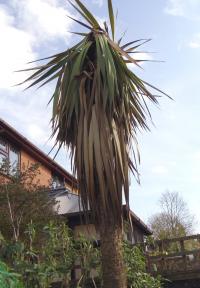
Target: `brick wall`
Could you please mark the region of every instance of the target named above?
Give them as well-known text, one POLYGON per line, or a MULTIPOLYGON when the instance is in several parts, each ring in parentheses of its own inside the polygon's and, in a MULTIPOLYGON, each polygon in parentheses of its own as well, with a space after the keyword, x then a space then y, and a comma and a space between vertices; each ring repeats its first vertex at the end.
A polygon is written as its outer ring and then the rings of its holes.
MULTIPOLYGON (((44 166, 45 165, 40 164, 39 169, 39 174, 37 175, 35 180, 36 182, 39 181, 39 184, 42 185, 46 186, 48 187, 51 181, 51 176, 52 178, 51 171, 49 169, 44 166)), ((37 161, 24 151, 21 151, 21 168, 22 170, 25 169, 30 166, 37 163, 37 161)))

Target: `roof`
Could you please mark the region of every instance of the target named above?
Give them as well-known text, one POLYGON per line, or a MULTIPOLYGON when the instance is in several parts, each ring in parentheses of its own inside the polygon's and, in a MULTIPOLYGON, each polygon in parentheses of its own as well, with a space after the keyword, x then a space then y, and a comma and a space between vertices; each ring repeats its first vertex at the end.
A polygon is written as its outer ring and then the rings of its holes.
MULTIPOLYGON (((146 224, 132 211, 130 211, 132 217, 131 217, 133 225, 137 226, 140 230, 142 230, 145 235, 147 236, 152 235, 152 232, 146 224)), ((79 212, 71 212, 63 214, 66 215, 70 222, 75 221, 76 225, 80 224, 80 218, 82 219, 81 221, 83 221, 83 218, 80 217, 82 215, 83 217, 83 211, 79 212)))
POLYGON ((64 177, 66 182, 71 186, 77 186, 77 181, 75 177, 74 177, 61 166, 50 157, 48 156, 41 150, 32 143, 26 138, 23 136, 6 122, 0 118, 0 134, 3 134, 7 136, 10 140, 15 142, 16 144, 30 155, 35 159, 46 167, 50 169, 51 171, 56 172, 61 176, 64 177))
POLYGON ((142 230, 147 234, 145 235, 152 235, 153 232, 150 229, 135 213, 131 210, 130 211, 131 216, 133 223, 134 223, 142 230))
MULTIPOLYGON (((53 195, 53 196, 57 198, 55 199, 59 201, 59 196, 61 201, 58 205, 60 208, 59 214, 66 215, 70 222, 76 223, 76 225, 80 224, 80 220, 84 218, 80 217, 83 216, 83 211, 79 196, 66 190, 54 190, 53 195), (70 199, 70 204, 68 200, 68 199, 70 199)), ((132 223, 136 225, 139 229, 143 231, 145 235, 150 235, 153 233, 152 232, 148 227, 134 212, 130 210, 130 212, 132 223)), ((126 206, 124 205, 123 207, 124 211, 124 215, 126 215, 126 206)))

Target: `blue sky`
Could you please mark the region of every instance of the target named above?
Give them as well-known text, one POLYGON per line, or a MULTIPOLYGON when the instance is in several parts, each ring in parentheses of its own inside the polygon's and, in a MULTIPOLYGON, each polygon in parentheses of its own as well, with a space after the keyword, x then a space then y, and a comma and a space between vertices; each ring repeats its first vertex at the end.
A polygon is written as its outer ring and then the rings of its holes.
MULTIPOLYGON (((159 210, 158 201, 161 194, 168 189, 178 191, 187 203, 192 213, 196 215, 196 219, 200 222, 200 112, 200 97, 199 93, 200 85, 200 0, 156 0, 152 1, 144 0, 114 0, 114 4, 118 9, 118 36, 127 29, 125 41, 141 38, 152 38, 152 41, 142 48, 144 52, 149 51, 155 53, 142 55, 148 59, 164 60, 164 63, 144 63, 143 70, 133 69, 144 79, 162 89, 173 97, 174 101, 161 97, 159 108, 151 107, 152 115, 155 126, 151 125, 151 133, 143 133, 138 135, 140 146, 141 160, 140 171, 142 181, 139 187, 131 177, 131 206, 138 215, 146 221, 150 215, 159 210)), ((0 54, 0 117, 4 119, 45 152, 49 151, 53 143, 47 140, 51 133, 51 128, 49 124, 51 113, 51 106, 47 107, 47 103, 52 91, 50 86, 40 90, 33 89, 23 92, 22 87, 11 87, 27 75, 13 73, 14 70, 25 67, 26 62, 66 49, 77 39, 68 32, 78 28, 65 15, 77 15, 67 5, 65 0, 0 0, 0 33, 1 37, 0 54)), ((106 0, 84 0, 100 20, 106 19, 106 0)), ((68 170, 70 166, 66 154, 63 150, 56 160, 68 170)))

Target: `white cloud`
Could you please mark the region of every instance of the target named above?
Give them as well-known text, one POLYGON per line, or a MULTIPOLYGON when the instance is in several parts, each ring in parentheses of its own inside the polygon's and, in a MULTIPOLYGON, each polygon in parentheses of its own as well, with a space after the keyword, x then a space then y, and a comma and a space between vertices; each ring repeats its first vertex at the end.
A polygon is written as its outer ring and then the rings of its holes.
POLYGON ((27 127, 27 135, 30 140, 36 142, 38 144, 43 145, 45 141, 48 141, 49 134, 46 129, 44 129, 40 126, 42 125, 38 126, 38 125, 34 123, 30 123, 27 127))
POLYGON ((42 90, 34 91, 32 90, 24 92, 19 90, 14 93, 2 93, 0 100, 0 114, 2 118, 13 126, 26 137, 30 140, 37 145, 44 145, 50 135, 51 131, 49 123, 51 116, 51 108, 46 106, 49 99, 51 95, 50 89, 40 89, 42 90))
MULTIPOLYGON (((143 52, 139 53, 136 53, 131 55, 132 58, 133 56, 133 59, 138 60, 146 60, 143 62, 142 62, 137 63, 141 66, 143 66, 146 61, 149 61, 153 60, 153 56, 152 58, 151 54, 143 52)), ((136 65, 133 63, 128 63, 129 70, 130 68, 131 70, 136 68, 136 65)))
POLYGON ((193 40, 190 41, 189 46, 189 47, 194 49, 199 48, 200 48, 200 34, 196 34, 195 36, 194 34, 193 40))
POLYGON ((103 1, 105 0, 92 0, 93 4, 95 4, 99 6, 100 7, 104 6, 103 5, 103 1))
POLYGON ((191 20, 200 20, 200 4, 199 0, 168 0, 168 4, 166 8, 165 7, 165 12, 174 16, 181 16, 187 18, 191 20))
POLYGON ((52 91, 51 87, 46 87, 37 91, 34 89, 24 92, 22 86, 16 87, 11 87, 15 84, 20 82, 26 78, 27 74, 23 73, 13 73, 13 71, 24 68, 24 64, 30 61, 45 55, 49 53, 42 48, 49 46, 54 50, 56 46, 60 49, 63 43, 70 40, 71 34, 67 33, 72 24, 67 15, 73 15, 65 8, 67 3, 63 0, 7 0, 5 5, 0 4, 0 33, 1 37, 0 52, 0 61, 1 65, 0 74, 0 117, 6 121, 36 145, 48 153, 54 144, 53 140, 48 140, 51 134, 51 128, 49 124, 51 117, 51 107, 45 108, 50 98, 52 91))
POLYGON ((151 54, 150 53, 140 52, 139 53, 131 54, 135 56, 132 57, 136 60, 153 60, 153 58, 151 54))
MULTIPOLYGON (((184 16, 184 10, 185 12, 184 5, 185 7, 184 0, 169 0, 168 6, 165 8, 165 12, 172 15, 177 16, 184 16)), ((187 1, 189 0, 185 0, 187 1)))
POLYGON ((20 21, 19 25, 22 29, 27 31, 37 37, 35 40, 37 41, 52 40, 55 36, 58 40, 59 37, 64 37, 67 41, 70 34, 66 32, 70 29, 72 22, 67 16, 72 14, 65 8, 65 3, 63 0, 63 6, 61 6, 59 0, 11 0, 10 3, 16 14, 16 20, 20 21))
POLYGON ((6 5, 0 5, 0 33, 1 37, 0 54, 0 61, 1 65, 0 74, 0 89, 10 89, 13 85, 22 81, 27 76, 23 73, 14 73, 13 71, 23 68, 25 63, 29 61, 34 60, 39 57, 38 56, 35 50, 43 44, 55 42, 62 38, 66 42, 72 34, 67 33, 72 24, 71 20, 67 17, 68 11, 60 5, 58 0, 9 0, 6 5))
POLYGON ((194 156, 194 160, 198 161, 199 164, 200 156, 200 151, 196 151, 198 152, 194 153, 193 158, 194 156))
POLYGON ((192 41, 192 42, 189 43, 189 47, 196 49, 196 48, 200 48, 200 43, 192 41))
POLYGON ((168 170, 167 169, 164 165, 157 165, 153 167, 152 170, 152 171, 154 174, 163 175, 167 174, 168 170))
MULTIPOLYGON (((1 95, 0 100, 0 117, 6 121, 20 133, 29 140, 41 149, 46 153, 49 153, 52 148, 55 144, 54 139, 49 139, 52 133, 50 121, 51 117, 51 105, 47 107, 47 103, 49 99, 52 94, 52 89, 47 87, 45 89, 41 89, 37 91, 32 90, 24 92, 20 91, 14 94, 12 93, 6 93, 1 95)), ((68 159, 68 155, 64 149, 61 150, 56 159, 64 168, 70 171, 70 163, 68 159)), ((54 157, 57 151, 56 148, 52 151, 51 156, 54 157)))
POLYGON ((34 59, 36 56, 32 48, 33 39, 31 35, 24 31, 14 27, 14 17, 10 15, 0 6, 0 33, 1 37, 0 54, 0 61, 1 65, 0 74, 0 88, 11 88, 11 86, 19 82, 24 78, 25 74, 14 73, 12 72, 20 68, 25 63, 30 59, 34 59))

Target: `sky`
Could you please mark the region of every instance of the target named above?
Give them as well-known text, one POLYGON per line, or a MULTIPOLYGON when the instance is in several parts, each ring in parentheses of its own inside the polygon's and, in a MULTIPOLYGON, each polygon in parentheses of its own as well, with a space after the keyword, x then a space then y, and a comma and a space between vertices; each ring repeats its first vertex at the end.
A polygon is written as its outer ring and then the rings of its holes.
MULTIPOLYGON (((130 204, 135 213, 145 221, 153 214, 159 211, 158 201, 161 194, 167 190, 179 192, 198 221, 195 231, 200 233, 200 92, 200 0, 125 0, 113 0, 114 6, 118 9, 117 32, 118 38, 126 30, 124 42, 144 38, 152 38, 150 42, 143 47, 143 56, 150 60, 160 60, 164 62, 145 62, 142 69, 131 68, 141 77, 166 92, 172 97, 173 101, 165 97, 160 98, 160 107, 150 107, 153 120, 153 124, 149 123, 152 132, 143 132, 138 134, 141 158, 140 171, 141 184, 139 186, 131 176, 130 199, 130 204), (153 52, 149 54, 145 52, 153 52)), ((79 29, 66 15, 77 16, 76 12, 68 5, 66 0, 0 0, 0 117, 6 121, 46 153, 50 151, 53 144, 53 140, 48 140, 51 133, 50 121, 51 117, 51 105, 46 106, 52 94, 53 85, 47 86, 39 90, 34 89, 23 91, 23 86, 13 86, 26 78, 27 73, 16 73, 12 71, 30 67, 25 63, 62 51, 80 39, 69 32, 79 29)), ((84 2, 94 13, 100 21, 107 19, 106 0, 85 0, 84 2)), ((55 160, 70 172, 70 163, 66 151, 62 150, 55 160)))

